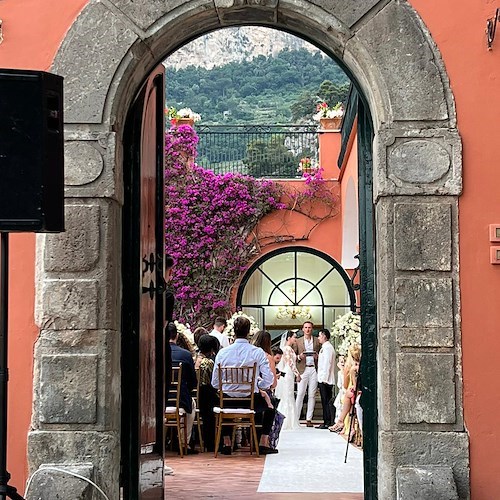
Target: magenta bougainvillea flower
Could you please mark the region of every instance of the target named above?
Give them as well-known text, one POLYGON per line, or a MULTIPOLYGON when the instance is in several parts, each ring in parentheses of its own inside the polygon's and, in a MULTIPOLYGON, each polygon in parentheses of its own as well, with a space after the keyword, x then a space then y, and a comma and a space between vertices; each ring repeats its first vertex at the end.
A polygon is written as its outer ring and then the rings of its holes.
POLYGON ((165 210, 166 252, 172 255, 176 262, 173 274, 172 284, 176 297, 176 311, 177 319, 192 326, 211 326, 215 315, 229 315, 231 311, 229 299, 231 289, 238 280, 257 251, 256 241, 252 231, 261 219, 271 211, 284 208, 279 202, 281 190, 279 185, 269 180, 261 180, 235 173, 216 174, 199 166, 194 163, 198 138, 192 127, 186 125, 169 129, 166 134, 165 155, 165 210))

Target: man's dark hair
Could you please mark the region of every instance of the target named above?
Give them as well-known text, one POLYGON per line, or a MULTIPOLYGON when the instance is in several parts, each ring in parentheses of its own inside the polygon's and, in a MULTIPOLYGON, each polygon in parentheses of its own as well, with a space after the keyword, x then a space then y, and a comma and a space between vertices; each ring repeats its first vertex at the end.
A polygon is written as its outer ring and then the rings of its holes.
POLYGON ((323 333, 328 341, 329 339, 330 341, 331 334, 329 330, 325 328, 320 330, 319 330, 318 334, 323 333))
POLYGON ((235 337, 238 338, 246 338, 248 335, 250 331, 250 327, 251 325, 249 319, 245 317, 241 316, 240 316, 235 319, 234 324, 234 329, 235 337))
POLYGON ((167 335, 169 339, 170 340, 175 340, 178 334, 177 329, 175 323, 171 322, 168 322, 165 328, 166 337, 167 335))
POLYGON ((302 324, 302 328, 305 326, 303 325, 310 324, 313 328, 314 326, 314 325, 312 321, 306 321, 302 324))
POLYGON ((283 355, 283 352, 281 348, 279 347, 273 347, 272 350, 273 357, 275 355, 283 355))
POLYGON ((217 316, 214 322, 214 326, 220 327, 221 326, 227 327, 227 322, 225 318, 219 316, 218 318, 217 316))
POLYGON ((172 256, 168 254, 165 254, 165 258, 164 260, 165 264, 165 268, 168 269, 172 268, 175 264, 174 260, 172 256))

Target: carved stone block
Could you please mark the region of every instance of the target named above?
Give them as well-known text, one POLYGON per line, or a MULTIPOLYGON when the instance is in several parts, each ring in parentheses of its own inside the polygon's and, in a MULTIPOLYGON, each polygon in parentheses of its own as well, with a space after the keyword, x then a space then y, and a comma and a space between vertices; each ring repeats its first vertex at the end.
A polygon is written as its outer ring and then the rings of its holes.
POLYGON ((391 2, 379 12, 357 31, 355 37, 367 48, 384 81, 390 97, 393 120, 447 120, 448 114, 446 95, 436 58, 412 9, 406 2, 391 2))
POLYGON ((445 353, 429 353, 425 354, 407 353, 398 353, 396 357, 397 361, 397 405, 398 419, 400 423, 408 423, 451 424, 456 422, 455 401, 455 385, 454 380, 455 376, 454 355, 445 353))
POLYGON ((413 500, 417 499, 422 500, 458 500, 458 495, 452 468, 441 466, 430 466, 422 467, 403 466, 397 468, 396 472, 397 488, 397 500, 413 500))
POLYGON ((88 424, 97 423, 97 355, 81 354, 67 355, 42 355, 40 365, 40 421, 46 423, 65 423, 88 424))
POLYGON ((77 474, 93 481, 93 474, 94 466, 90 463, 82 463, 69 465, 63 464, 51 463, 49 464, 43 464, 35 471, 26 500, 55 500, 59 499, 86 500, 91 500, 94 498, 92 485, 88 482, 72 475, 77 474))
POLYGON ((65 185, 74 186, 79 186, 88 184, 96 180, 101 174, 104 167, 104 163, 102 155, 90 142, 76 141, 70 141, 65 143, 65 185))
POLYGON ((454 347, 454 333, 453 328, 398 328, 396 331, 396 340, 399 345, 405 347, 454 347))
POLYGON ((52 71, 65 77, 64 87, 65 123, 101 123, 103 116, 104 105, 113 76, 118 66, 131 46, 138 38, 137 34, 103 4, 96 2, 87 6, 78 17, 72 26, 56 57, 52 71))
POLYGON ((397 203, 395 207, 394 224, 396 269, 401 270, 417 270, 422 271, 426 270, 447 271, 451 270, 452 250, 452 243, 451 228, 452 224, 451 213, 451 208, 450 204, 422 203, 397 203))
POLYGON ((94 329, 98 327, 99 304, 99 286, 98 281, 94 279, 82 280, 47 280, 42 285, 41 295, 43 304, 43 309, 42 316, 39 320, 39 324, 44 328, 50 327, 60 329, 94 329))
POLYGON ((395 278, 395 316, 396 326, 401 327, 453 327, 453 283, 451 278, 395 278))
POLYGON ((96 205, 70 205, 65 206, 65 221, 66 229, 64 233, 46 236, 46 246, 44 254, 44 264, 47 272, 81 272, 88 271, 94 268, 99 259, 100 235, 100 207, 96 205))

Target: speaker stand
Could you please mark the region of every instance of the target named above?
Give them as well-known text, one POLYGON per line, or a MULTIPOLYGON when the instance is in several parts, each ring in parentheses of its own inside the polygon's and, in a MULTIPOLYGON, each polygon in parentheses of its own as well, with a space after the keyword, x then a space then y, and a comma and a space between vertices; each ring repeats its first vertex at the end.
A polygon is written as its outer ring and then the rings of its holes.
POLYGON ((8 295, 9 269, 9 232, 0 232, 0 241, 0 312, 0 500, 4 500, 8 498, 15 500, 23 500, 14 487, 7 485, 11 475, 6 470, 7 458, 7 399, 8 393, 7 389, 8 381, 8 295))

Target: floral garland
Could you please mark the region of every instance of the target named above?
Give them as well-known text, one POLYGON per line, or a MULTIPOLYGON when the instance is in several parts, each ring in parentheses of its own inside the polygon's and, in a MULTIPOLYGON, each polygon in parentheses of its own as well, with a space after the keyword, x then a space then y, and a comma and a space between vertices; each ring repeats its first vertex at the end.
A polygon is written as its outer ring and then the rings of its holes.
POLYGON ((176 315, 179 320, 198 326, 210 327, 216 315, 228 316, 230 312, 229 298, 231 289, 258 250, 253 230, 262 217, 274 210, 284 208, 279 202, 281 191, 275 183, 238 174, 228 173, 219 175, 200 167, 194 163, 198 138, 194 130, 189 125, 170 128, 166 134, 165 157, 165 187, 166 207, 165 211, 166 253, 171 254, 176 262, 173 273, 172 283, 176 297, 176 315))
POLYGON ((331 342, 337 344, 336 346, 337 352, 341 355, 347 355, 348 349, 354 343, 361 344, 361 316, 350 311, 348 313, 338 318, 332 325, 331 338, 331 342))
POLYGON ((230 338, 234 338, 234 322, 238 317, 242 317, 247 318, 250 322, 250 337, 260 330, 260 329, 255 320, 252 316, 247 315, 241 311, 237 311, 227 321, 227 325, 223 332, 225 334, 230 338))

